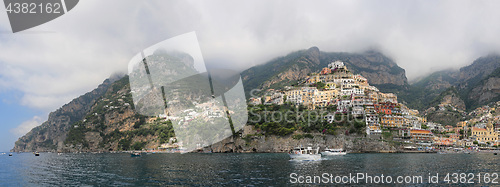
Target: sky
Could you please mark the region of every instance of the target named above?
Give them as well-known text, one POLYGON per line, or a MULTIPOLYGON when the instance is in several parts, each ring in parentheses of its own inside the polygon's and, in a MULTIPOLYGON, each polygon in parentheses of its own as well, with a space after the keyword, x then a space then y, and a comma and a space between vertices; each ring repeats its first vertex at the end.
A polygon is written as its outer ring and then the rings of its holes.
POLYGON ((52 21, 22 32, 12 33, 6 12, 0 8, 0 151, 7 151, 12 148, 16 139, 47 119, 48 114, 71 100, 93 89, 113 73, 126 72, 129 60, 141 50, 161 41, 195 30, 206 63, 238 70, 242 70, 294 51, 316 46, 322 51, 333 52, 360 52, 370 49, 376 49, 393 59, 397 64, 406 70, 406 74, 410 81, 435 71, 447 69, 456 69, 472 63, 474 59, 488 54, 500 52, 500 10, 500 1, 402 1, 398 0, 290 1, 236 1, 224 0, 218 1, 152 0, 148 1, 114 0, 84 0, 66 14, 52 21))

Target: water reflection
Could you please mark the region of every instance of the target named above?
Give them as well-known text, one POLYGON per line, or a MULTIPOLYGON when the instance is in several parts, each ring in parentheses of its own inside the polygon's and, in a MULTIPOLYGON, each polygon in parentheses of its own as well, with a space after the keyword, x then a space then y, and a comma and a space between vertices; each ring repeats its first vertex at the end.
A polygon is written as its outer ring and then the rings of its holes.
POLYGON ((226 185, 232 186, 239 185, 257 185, 262 186, 290 184, 290 174, 295 173, 299 175, 320 176, 324 173, 341 176, 359 173, 365 173, 369 175, 402 176, 421 175, 426 177, 430 174, 440 173, 441 180, 446 173, 499 173, 499 166, 500 156, 495 156, 491 154, 447 154, 443 155, 435 154, 351 154, 324 158, 319 161, 289 161, 288 154, 190 154, 152 154, 134 158, 127 154, 65 154, 61 155, 44 153, 39 157, 35 157, 30 153, 16 154, 12 157, 0 156, 0 186, 24 186, 41 185, 64 186, 72 185, 81 186, 116 186, 131 185, 135 186, 170 185, 192 185, 196 186, 209 185, 217 186, 226 185))

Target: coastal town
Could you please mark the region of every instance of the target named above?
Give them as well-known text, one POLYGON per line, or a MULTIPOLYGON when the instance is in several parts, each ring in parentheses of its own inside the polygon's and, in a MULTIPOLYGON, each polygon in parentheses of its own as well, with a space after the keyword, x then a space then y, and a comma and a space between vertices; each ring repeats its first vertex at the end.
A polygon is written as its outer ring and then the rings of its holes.
POLYGON ((353 116, 357 118, 363 118, 366 125, 366 136, 375 139, 388 139, 405 143, 405 149, 437 149, 448 148, 476 150, 481 149, 496 149, 500 143, 500 101, 495 103, 477 108, 468 114, 474 118, 458 122, 455 126, 436 123, 427 120, 418 110, 410 109, 404 104, 398 102, 397 94, 389 93, 382 93, 376 87, 369 84, 367 79, 361 75, 352 73, 341 61, 333 61, 319 72, 311 74, 304 79, 299 81, 295 86, 286 86, 281 89, 268 89, 259 97, 253 97, 248 100, 250 105, 279 105, 288 104, 305 107, 310 110, 334 109, 328 115, 323 116, 326 122, 335 124, 335 114, 339 113, 353 116))

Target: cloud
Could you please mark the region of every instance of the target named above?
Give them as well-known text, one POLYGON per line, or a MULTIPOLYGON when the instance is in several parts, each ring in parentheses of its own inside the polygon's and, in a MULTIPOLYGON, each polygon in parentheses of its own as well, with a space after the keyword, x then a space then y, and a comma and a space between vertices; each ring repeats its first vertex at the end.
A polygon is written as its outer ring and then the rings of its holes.
POLYGON ((465 1, 287 1, 142 1, 123 0, 109 1, 88 0, 82 1, 67 14, 47 23, 24 32, 13 34, 4 31, 9 25, 6 14, 0 14, 0 91, 16 90, 24 93, 19 103, 48 113, 74 98, 94 88, 115 71, 126 72, 128 60, 141 50, 163 40, 192 31, 196 31, 205 61, 217 65, 242 70, 296 50, 317 46, 323 51, 358 52, 375 47, 392 58, 405 69, 410 79, 438 70, 449 68, 457 68, 471 63, 474 59, 492 52, 500 52, 500 23, 500 11, 496 10, 500 5, 498 1, 477 2, 465 1))
POLYGON ((37 126, 41 125, 44 120, 40 117, 38 116, 34 116, 32 119, 22 122, 20 125, 15 128, 11 129, 10 132, 16 136, 20 136, 24 135, 30 131, 32 129, 37 126))

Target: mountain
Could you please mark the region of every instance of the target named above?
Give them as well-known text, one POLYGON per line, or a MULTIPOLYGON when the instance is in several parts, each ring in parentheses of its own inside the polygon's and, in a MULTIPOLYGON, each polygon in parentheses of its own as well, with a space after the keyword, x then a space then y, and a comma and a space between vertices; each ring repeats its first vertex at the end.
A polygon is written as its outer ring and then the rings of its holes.
POLYGON ((489 75, 494 72, 495 69, 500 68, 500 56, 498 55, 489 55, 485 57, 481 57, 475 60, 471 65, 461 68, 459 73, 460 89, 464 89, 464 88, 473 86, 489 75))
POLYGON ((464 92, 466 103, 471 109, 481 105, 486 104, 500 100, 500 68, 496 68, 493 72, 486 77, 482 79, 476 84, 469 84, 468 88, 464 92))
POLYGON ((39 126, 36 127, 16 141, 13 151, 53 151, 64 145, 64 141, 73 123, 80 121, 91 110, 91 106, 101 97, 103 96, 110 87, 120 76, 115 75, 106 80, 95 89, 77 98, 66 104, 57 110, 49 114, 48 120, 39 126))
POLYGON ((437 97, 443 92, 450 87, 455 86, 458 82, 458 71, 450 70, 441 71, 435 72, 414 83, 410 85, 408 91, 399 95, 402 100, 404 101, 412 108, 423 110, 427 109, 435 99, 437 97))
MULTIPOLYGON (((137 69, 130 74, 136 76, 133 82, 129 82, 129 76, 114 77, 107 80, 96 89, 75 99, 49 115, 48 121, 33 129, 15 143, 13 151, 19 152, 44 151, 85 152, 139 149, 146 147, 158 147, 175 136, 170 122, 151 117, 141 115, 136 112, 131 93, 131 83, 140 89, 144 87, 148 88, 150 85, 143 69, 137 69)), ((147 58, 149 67, 152 75, 152 79, 168 81, 188 75, 197 73, 193 70, 193 59, 186 54, 174 52, 172 53, 159 50, 147 58), (158 71, 162 69, 167 69, 170 71, 158 71), (170 79, 160 79, 156 77, 168 78, 170 79)), ((146 97, 138 101, 139 110, 144 114, 147 107, 139 108, 146 103, 153 102, 146 97)), ((196 79, 187 79, 190 86, 201 87, 202 83, 196 79)), ((185 99, 196 98, 201 94, 185 94, 185 99)), ((214 82, 213 86, 217 88, 222 87, 214 82)))
MULTIPOLYGON (((51 113, 48 120, 40 126, 33 129, 15 143, 13 151, 22 151, 26 152, 37 151, 91 152, 98 151, 105 151, 126 150, 148 148, 156 148, 165 143, 172 143, 172 139, 175 135, 171 123, 160 118, 143 116, 136 113, 131 93, 129 78, 126 76, 119 79, 115 78, 106 80, 98 88, 75 99, 54 112, 51 113)), ((370 51, 358 54, 354 53, 333 53, 321 52, 316 46, 312 48, 291 53, 283 57, 276 58, 262 65, 251 68, 241 74, 247 92, 254 88, 275 88, 286 85, 296 84, 298 80, 336 60, 344 61, 353 72, 360 73, 369 79, 373 85, 386 85, 393 88, 404 88, 408 83, 403 69, 398 66, 389 58, 375 51, 370 51)), ((165 59, 168 55, 160 52, 155 52, 155 56, 149 58, 150 65, 155 65, 156 58, 165 59)), ((178 65, 189 64, 190 60, 170 55, 174 59, 182 59, 178 65)), ((134 82, 138 84, 142 82, 134 82)), ((169 72, 175 74, 179 73, 169 72)))
POLYGON ((425 111, 428 120, 448 125, 454 125, 459 121, 469 118, 465 112, 473 109, 479 106, 488 104, 500 100, 500 56, 496 55, 489 55, 474 60, 471 65, 463 67, 458 70, 448 70, 435 72, 420 80, 410 85, 409 91, 399 97, 407 102, 410 107, 425 111))
POLYGON ((130 88, 129 77, 126 76, 115 82, 99 100, 93 104, 92 108, 82 120, 72 125, 64 142, 64 146, 60 147, 60 150, 66 152, 76 152, 74 151, 88 152, 126 150, 132 149, 139 150, 152 147, 157 148, 162 143, 168 142, 170 137, 175 137, 171 123, 161 121, 155 117, 149 117, 137 114, 133 102, 130 88))
POLYGON ((150 118, 137 114, 134 109, 128 75, 120 79, 115 81, 108 79, 96 89, 70 102, 51 114, 48 120, 40 126, 33 129, 28 133, 17 141, 12 151, 19 152, 45 151, 82 152, 91 152, 135 149, 139 150, 145 147, 157 147, 162 143, 169 141, 169 138, 175 136, 173 130, 172 125, 167 122, 160 122, 156 123, 156 118, 150 118), (76 108, 80 108, 77 110, 72 110, 76 108))
MULTIPOLYGON (((308 48, 310 49, 293 52, 285 56, 279 57, 269 61, 261 65, 256 66, 242 72, 241 74, 247 97, 250 97, 250 90, 259 89, 263 90, 268 89, 279 88, 291 85, 304 78, 309 74, 313 72, 319 71, 322 67, 326 67, 330 62, 338 60, 343 61, 349 69, 355 73, 360 74, 367 78, 370 84, 378 87, 383 92, 397 91, 407 89, 408 83, 405 75, 405 71, 389 58, 378 52, 374 51, 369 51, 362 53, 352 53, 322 52, 316 47, 308 48)), ((258 94, 261 92, 252 92, 258 94)))
POLYGON ((412 84, 411 85, 407 95, 401 97, 402 99, 407 101, 409 106, 421 110, 427 109, 433 100, 452 86, 456 87, 456 89, 461 99, 465 102, 467 110, 470 110, 478 106, 486 104, 492 101, 498 100, 498 87, 500 83, 496 78, 496 69, 500 68, 500 56, 496 55, 488 55, 488 56, 475 59, 472 64, 461 68, 458 70, 448 70, 435 72, 420 80, 412 84))
MULTIPOLYGON (((401 102, 425 112, 429 120, 439 122, 443 124, 452 124, 467 117, 464 113, 472 107, 500 100, 500 57, 492 55, 475 60, 472 64, 457 71, 444 71, 436 72, 412 84, 408 84, 404 69, 400 67, 388 57, 376 51, 368 51, 361 53, 322 52, 316 46, 309 49, 293 52, 285 56, 279 57, 261 65, 253 67, 241 73, 245 90, 248 98, 253 89, 281 88, 287 85, 291 85, 326 66, 332 61, 341 60, 354 73, 362 75, 367 78, 370 84, 376 86, 380 91, 396 93, 401 102)), ((143 116, 136 113, 131 93, 129 77, 115 77, 106 80, 95 89, 73 100, 50 114, 48 120, 19 139, 15 144, 13 151, 66 151, 70 152, 81 151, 103 151, 126 150, 148 148, 156 148, 162 144, 174 141, 175 134, 171 123, 160 118, 143 116)), ((154 66, 156 59, 171 59, 176 62, 179 70, 171 73, 179 76, 181 70, 186 70, 185 66, 190 66, 192 60, 182 56, 165 54, 160 51, 155 53, 156 57, 149 59, 154 66)), ((148 85, 142 82, 135 82, 139 84, 148 85)))
POLYGON ((283 57, 276 58, 264 64, 256 66, 242 72, 241 75, 245 89, 245 93, 249 96, 250 91, 254 89, 258 89, 279 88, 288 85, 294 84, 299 80, 305 78, 310 73, 316 71, 320 68, 320 50, 316 47, 312 47, 312 48, 291 53, 283 57))
MULTIPOLYGON (((343 61, 349 69, 366 77, 371 85, 376 86, 380 91, 398 94, 398 99, 409 107, 424 111, 432 107, 436 107, 440 104, 452 103, 453 107, 460 110, 468 111, 478 106, 494 101, 498 101, 500 96, 500 81, 495 70, 500 68, 500 55, 490 55, 476 59, 473 63, 458 70, 447 70, 435 72, 412 84, 408 84, 404 69, 400 68, 395 62, 381 53, 374 51, 359 53, 322 52, 316 46, 308 49, 293 52, 285 56, 279 57, 261 65, 253 67, 241 73, 247 97, 251 96, 250 91, 254 89, 264 90, 283 87, 289 85, 295 84, 312 72, 318 71, 332 61, 339 60, 343 61), (449 91, 452 86, 454 91, 449 91)), ((427 114, 439 121, 440 117, 447 124, 451 124, 455 121, 462 119, 463 115, 453 111, 453 115, 444 115, 442 110, 435 114, 430 109, 427 114)), ((258 95, 262 92, 251 92, 258 95)))
POLYGON ((454 86, 452 86, 447 89, 439 94, 430 104, 430 107, 435 107, 440 105, 442 106, 446 105, 452 107, 457 110, 464 111, 466 108, 465 102, 461 99, 457 90, 454 86))
POLYGON ((464 112, 466 108, 465 103, 460 97, 458 92, 456 88, 453 86, 447 89, 441 93, 430 102, 429 107, 424 113, 428 120, 429 121, 436 122, 445 125, 450 125, 454 126, 457 122, 462 121, 467 117, 467 113, 464 112))

